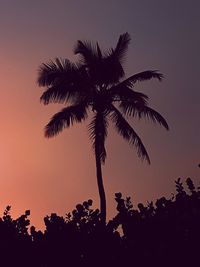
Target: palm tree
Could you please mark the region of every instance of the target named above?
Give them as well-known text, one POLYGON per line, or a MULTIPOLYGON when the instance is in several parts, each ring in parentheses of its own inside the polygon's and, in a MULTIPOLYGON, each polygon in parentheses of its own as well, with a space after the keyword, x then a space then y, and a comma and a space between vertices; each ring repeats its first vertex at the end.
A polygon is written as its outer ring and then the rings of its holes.
POLYGON ((38 85, 46 88, 40 99, 44 104, 55 103, 63 103, 68 105, 53 116, 45 128, 45 136, 49 138, 57 135, 65 128, 72 126, 76 122, 82 122, 86 120, 89 112, 92 112, 93 117, 88 127, 90 137, 92 141, 96 162, 96 171, 98 187, 100 199, 100 212, 102 222, 106 223, 106 200, 102 176, 102 166, 105 162, 106 156, 105 141, 107 134, 108 122, 111 121, 119 134, 137 149, 138 156, 150 163, 148 154, 140 138, 125 117, 136 117, 140 119, 145 117, 155 123, 158 123, 168 130, 168 125, 165 119, 159 113, 148 106, 148 96, 132 89, 137 82, 148 80, 155 78, 161 81, 164 76, 156 70, 150 70, 141 72, 126 78, 122 65, 130 40, 130 36, 127 32, 119 37, 116 47, 102 53, 98 43, 94 44, 87 41, 78 41, 73 52, 79 55, 79 62, 73 63, 67 59, 63 59, 57 58, 53 61, 41 65, 39 69, 38 81, 38 85))

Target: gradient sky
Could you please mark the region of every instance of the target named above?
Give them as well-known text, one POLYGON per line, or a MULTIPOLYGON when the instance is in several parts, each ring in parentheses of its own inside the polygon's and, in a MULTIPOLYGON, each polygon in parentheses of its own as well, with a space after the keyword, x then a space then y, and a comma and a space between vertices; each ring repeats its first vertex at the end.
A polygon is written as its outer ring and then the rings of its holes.
POLYGON ((137 0, 108 0, 37 0, 33 1, 21 0, 0 0, 0 118, 1 124, 0 141, 0 208, 2 213, 6 205, 11 204, 13 217, 21 214, 27 209, 31 209, 31 223, 42 228, 42 217, 53 212, 63 215, 70 210, 79 202, 92 198, 96 208, 98 204, 98 194, 96 182, 94 157, 87 133, 87 124, 79 125, 65 131, 56 138, 48 140, 44 138, 43 129, 51 116, 63 106, 59 105, 44 106, 38 101, 43 90, 37 86, 37 71, 40 64, 56 57, 66 57, 73 61, 77 59, 72 53, 74 45, 78 39, 82 39, 98 41, 103 48, 115 46, 120 33, 129 32, 132 38, 127 57, 125 68, 128 75, 148 69, 158 69, 166 76, 162 83, 151 81, 138 84, 136 89, 149 95, 151 106, 160 112, 169 123, 170 133, 148 122, 138 122, 134 120, 132 124, 140 135, 149 153, 152 162, 150 166, 137 158, 136 150, 132 148, 111 129, 106 143, 108 155, 106 165, 103 169, 105 186, 107 195, 109 215, 112 216, 115 205, 114 193, 120 191, 126 196, 131 196, 134 204, 155 199, 164 195, 169 197, 174 190, 174 180, 180 177, 186 178, 190 175, 199 186, 200 121, 199 55, 200 41, 199 29, 200 23, 200 2, 196 0, 137 0))

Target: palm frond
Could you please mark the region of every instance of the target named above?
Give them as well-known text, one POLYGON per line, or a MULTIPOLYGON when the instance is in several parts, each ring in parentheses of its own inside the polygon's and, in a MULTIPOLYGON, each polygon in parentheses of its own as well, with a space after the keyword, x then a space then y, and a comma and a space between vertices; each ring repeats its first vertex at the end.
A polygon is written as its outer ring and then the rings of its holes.
POLYGON ((103 76, 103 80, 105 83, 106 84, 114 84, 118 83, 120 79, 124 77, 125 73, 122 65, 118 59, 113 55, 111 54, 103 59, 103 61, 101 65, 101 76, 103 76))
POLYGON ((64 128, 67 128, 71 126, 75 122, 80 122, 86 119, 87 117, 87 106, 83 101, 82 103, 64 108, 59 112, 54 115, 51 119, 49 123, 46 125, 45 130, 45 137, 49 138, 55 136, 61 132, 64 128))
POLYGON ((100 51, 99 45, 95 46, 92 42, 86 41, 82 41, 78 40, 76 45, 74 49, 74 53, 77 54, 79 54, 83 63, 83 64, 87 65, 87 66, 92 64, 92 65, 99 59, 100 51))
POLYGON ((121 35, 120 36, 117 43, 116 47, 113 51, 113 53, 114 57, 118 59, 119 62, 123 62, 122 61, 127 51, 129 43, 130 43, 131 39, 129 33, 125 32, 127 33, 125 33, 121 35))
POLYGON ((91 78, 95 84, 100 85, 104 85, 116 83, 125 75, 122 65, 122 60, 127 50, 130 41, 130 37, 128 33, 120 35, 117 45, 115 49, 111 49, 107 52, 103 53, 103 56, 98 43, 95 45, 90 42, 86 41, 78 41, 75 47, 74 52, 75 54, 79 54, 82 62, 88 69, 91 78))
POLYGON ((102 59, 102 53, 98 43, 97 41, 96 46, 98 57, 100 59, 102 59))
POLYGON ((139 81, 144 81, 149 80, 153 78, 158 79, 160 81, 162 81, 163 77, 163 74, 160 73, 156 70, 149 70, 147 71, 141 72, 133 75, 128 78, 120 83, 123 84, 124 84, 131 87, 134 84, 139 81))
POLYGON ((77 91, 74 90, 74 87, 69 87, 71 86, 66 87, 58 86, 53 86, 48 88, 47 89, 42 95, 41 94, 40 101, 44 104, 46 105, 50 103, 65 103, 70 100, 76 99, 79 95, 77 91))
POLYGON ((128 45, 131 39, 129 34, 127 33, 120 35, 116 46, 115 49, 111 49, 104 53, 103 64, 102 72, 104 72, 104 76, 105 76, 104 80, 109 84, 110 83, 115 83, 119 82, 120 79, 124 77, 125 73, 122 65, 124 57, 127 51, 128 45))
POLYGON ((80 99, 83 99, 83 96, 86 96, 88 92, 91 88, 91 85, 86 71, 83 65, 79 64, 72 64, 69 60, 56 59, 55 62, 51 62, 51 64, 47 65, 43 64, 41 67, 41 71, 38 79, 42 87, 45 83, 47 87, 45 92, 41 95, 40 99, 45 105, 53 102, 56 103, 65 103, 70 100, 71 101, 76 100, 76 102, 80 102, 80 99))
POLYGON ((158 112, 151 108, 146 105, 140 104, 139 102, 127 101, 123 101, 120 103, 120 107, 126 115, 133 116, 133 117, 138 116, 139 119, 143 118, 147 118, 147 119, 152 121, 153 123, 157 123, 164 127, 167 130, 169 130, 169 127, 166 121, 162 116, 162 115, 158 113, 158 112))
POLYGON ((140 138, 134 130, 126 120, 121 113, 116 107, 112 106, 111 118, 113 122, 118 133, 132 145, 136 147, 138 156, 142 159, 145 159, 150 165, 150 159, 145 147, 142 142, 140 138))
POLYGON ((69 85, 62 84, 49 87, 45 92, 41 95, 40 100, 44 105, 46 105, 50 103, 65 103, 70 102, 71 104, 78 103, 82 101, 86 101, 89 97, 89 93, 90 87, 86 82, 84 85, 84 79, 80 84, 77 79, 76 81, 75 81, 69 85))
POLYGON ((112 87, 108 90, 114 101, 130 101, 133 103, 135 103, 136 102, 144 105, 147 104, 148 96, 142 93, 138 92, 135 91, 130 88, 125 84, 123 83, 121 83, 117 85, 112 87))
POLYGON ((94 116, 91 122, 88 126, 89 134, 91 140, 93 144, 92 146, 95 152, 99 154, 101 162, 104 163, 105 163, 106 153, 105 144, 105 140, 107 136, 107 132, 108 122, 106 116, 106 114, 102 112, 97 112, 94 116))
POLYGON ((66 59, 62 59, 56 58, 55 61, 51 61, 48 63, 44 64, 44 63, 39 67, 38 74, 38 82, 39 86, 51 86, 61 82, 65 81, 65 84, 68 80, 68 83, 76 78, 77 72, 77 66, 73 63, 66 59))

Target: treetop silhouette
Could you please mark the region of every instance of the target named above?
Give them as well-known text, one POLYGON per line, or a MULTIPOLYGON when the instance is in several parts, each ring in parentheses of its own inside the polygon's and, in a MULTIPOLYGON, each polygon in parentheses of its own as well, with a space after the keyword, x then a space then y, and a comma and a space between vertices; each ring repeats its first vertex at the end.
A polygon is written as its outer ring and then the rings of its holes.
POLYGON ((110 121, 116 130, 128 143, 136 148, 138 156, 150 163, 150 159, 146 149, 140 138, 133 128, 126 119, 126 116, 149 119, 154 123, 158 123, 166 129, 169 129, 167 122, 159 113, 148 106, 148 96, 133 89, 137 82, 153 79, 162 80, 163 75, 155 70, 149 70, 138 73, 126 78, 123 66, 124 59, 131 39, 129 33, 123 33, 119 38, 116 47, 102 52, 98 43, 94 44, 88 41, 78 41, 73 52, 79 56, 79 60, 74 63, 67 59, 63 59, 57 58, 53 61, 41 65, 39 69, 38 80, 38 85, 46 88, 40 99, 45 105, 51 103, 65 103, 67 106, 53 116, 45 128, 45 136, 48 138, 55 136, 60 133, 63 129, 71 126, 75 123, 79 123, 86 120, 90 111, 93 115, 92 119, 88 126, 89 134, 95 154, 97 180, 100 199, 100 210, 102 222, 106 222, 106 198, 103 183, 101 165, 105 163, 106 155, 105 141, 107 136, 108 125, 110 121))

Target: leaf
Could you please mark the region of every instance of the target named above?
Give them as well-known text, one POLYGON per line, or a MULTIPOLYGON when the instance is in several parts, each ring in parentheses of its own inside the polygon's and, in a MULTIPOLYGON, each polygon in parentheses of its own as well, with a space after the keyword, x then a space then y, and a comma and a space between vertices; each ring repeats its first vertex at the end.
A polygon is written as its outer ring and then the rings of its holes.
POLYGON ((46 125, 45 130, 45 137, 49 138, 54 136, 58 134, 65 128, 67 128, 71 126, 75 122, 80 122, 86 119, 87 117, 87 106, 85 103, 81 103, 76 105, 67 107, 63 109, 59 112, 54 115, 51 119, 49 123, 46 125))
POLYGON ((166 121, 158 112, 151 108, 147 106, 142 103, 135 101, 123 101, 120 103, 120 107, 126 115, 133 116, 133 117, 138 116, 139 119, 146 118, 154 123, 158 123, 162 126, 167 130, 169 130, 169 127, 166 121))
POLYGON ((113 51, 114 56, 121 62, 123 59, 127 51, 129 43, 130 43, 131 39, 129 33, 125 32, 127 33, 125 33, 121 35, 120 36, 118 40, 118 42, 115 49, 113 51))
POLYGON ((154 78, 155 79, 159 79, 157 80, 162 81, 163 77, 163 74, 160 73, 156 70, 150 70, 142 72, 141 72, 133 75, 128 78, 120 83, 123 84, 124 84, 131 87, 132 86, 136 83, 136 82, 149 80, 154 78))
POLYGON ((150 165, 150 159, 147 152, 145 147, 142 142, 140 138, 134 130, 125 119, 118 109, 113 106, 112 105, 112 109, 111 118, 114 124, 116 129, 121 136, 125 139, 132 145, 136 147, 138 155, 141 159, 145 159, 150 165))
POLYGON ((39 67, 38 74, 38 82, 39 86, 51 86, 60 83, 64 81, 66 82, 69 81, 69 82, 73 81, 77 74, 78 69, 76 65, 68 60, 69 59, 62 59, 56 58, 55 60, 45 64, 44 63, 39 67))

